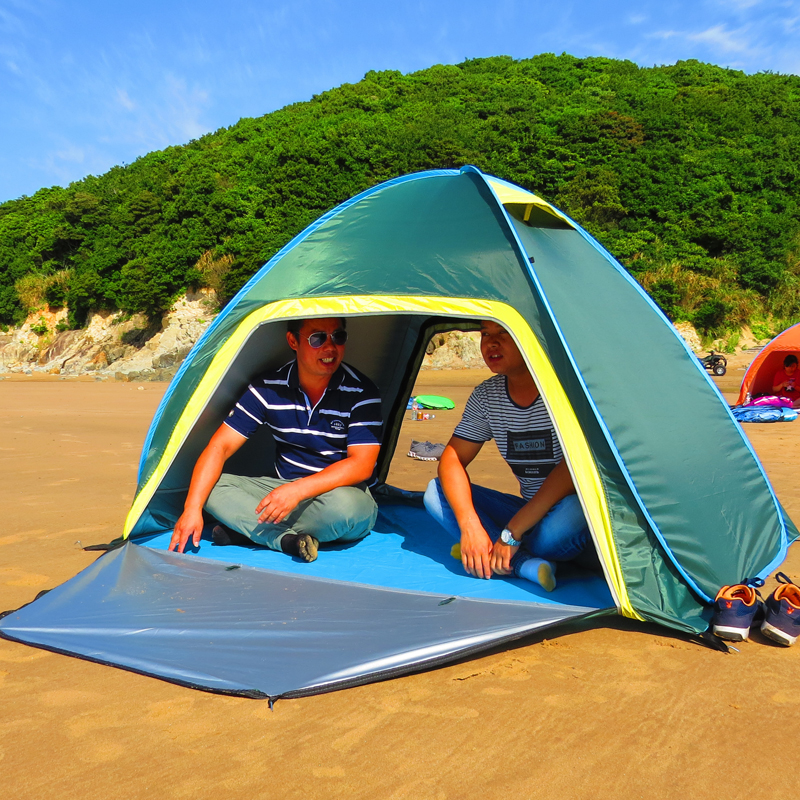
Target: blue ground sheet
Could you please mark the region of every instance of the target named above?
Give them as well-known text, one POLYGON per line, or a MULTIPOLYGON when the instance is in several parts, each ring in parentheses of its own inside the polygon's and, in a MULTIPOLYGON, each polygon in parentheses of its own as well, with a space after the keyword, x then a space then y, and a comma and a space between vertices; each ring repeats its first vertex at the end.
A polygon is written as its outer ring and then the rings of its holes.
MULTIPOLYGON (((466 574, 460 561, 449 554, 454 541, 423 509, 399 505, 382 505, 373 533, 356 544, 334 546, 320 550, 317 560, 310 564, 261 547, 219 546, 213 544, 207 530, 198 548, 187 547, 186 552, 208 559, 300 575, 395 589, 441 594, 478 599, 578 606, 594 609, 613 608, 615 604, 603 576, 564 564, 559 565, 556 590, 549 594, 536 584, 521 579, 496 576, 489 580, 476 579, 466 574)), ((172 532, 165 532, 154 536, 137 538, 137 543, 156 549, 167 550, 172 532)))

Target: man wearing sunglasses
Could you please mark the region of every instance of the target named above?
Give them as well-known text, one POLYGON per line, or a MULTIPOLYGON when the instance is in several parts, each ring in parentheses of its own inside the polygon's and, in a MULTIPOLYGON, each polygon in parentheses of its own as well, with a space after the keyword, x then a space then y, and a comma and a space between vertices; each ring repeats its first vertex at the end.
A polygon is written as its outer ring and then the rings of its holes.
POLYGON ((190 538, 197 547, 203 528, 203 507, 221 523, 212 531, 216 544, 254 543, 314 562, 320 542, 354 542, 366 536, 374 524, 378 511, 366 485, 373 473, 381 444, 382 420, 379 391, 367 377, 343 362, 347 334, 343 318, 291 320, 286 336, 289 347, 295 352, 295 360, 255 378, 212 438, 195 466, 184 510, 175 527, 170 548, 182 553, 190 538), (263 423, 270 428, 276 444, 275 477, 246 477, 223 473, 223 465, 263 423))

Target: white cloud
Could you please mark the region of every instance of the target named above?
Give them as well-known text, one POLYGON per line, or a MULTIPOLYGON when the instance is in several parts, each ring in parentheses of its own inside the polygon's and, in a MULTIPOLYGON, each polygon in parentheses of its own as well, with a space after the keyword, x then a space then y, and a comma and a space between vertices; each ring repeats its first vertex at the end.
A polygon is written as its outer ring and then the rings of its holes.
POLYGON ((83 148, 70 143, 66 143, 66 146, 53 154, 56 159, 61 162, 67 162, 73 164, 83 164, 85 159, 85 152, 83 148))
POLYGON ((36 173, 41 173, 45 185, 52 185, 56 183, 64 186, 90 173, 98 174, 106 170, 113 164, 108 157, 104 159, 85 147, 76 144, 62 137, 57 137, 57 141, 53 142, 54 147, 35 156, 23 159, 29 169, 36 173))
POLYGON ((722 0, 719 5, 726 10, 730 10, 731 7, 741 11, 746 11, 754 7, 762 4, 765 0, 722 0))
POLYGON ((725 52, 745 53, 751 50, 752 45, 745 35, 746 27, 735 31, 728 31, 725 25, 716 25, 701 32, 686 35, 686 40, 707 44, 716 49, 725 52))
POLYGON ((136 105, 129 96, 127 91, 119 87, 116 92, 116 98, 119 104, 128 111, 133 111, 136 109, 136 105))
POLYGON ((12 35, 19 36, 24 30, 24 25, 19 17, 11 13, 6 9, 0 7, 0 33, 7 35, 12 35))
MULTIPOLYGON (((672 46, 677 58, 698 58, 705 60, 727 59, 734 55, 740 58, 747 56, 756 61, 761 51, 754 39, 756 38, 748 25, 735 30, 730 30, 723 24, 718 24, 696 32, 671 29, 656 31, 646 34, 645 38, 667 41, 674 40, 676 44, 672 46)), ((727 61, 726 66, 734 66, 733 62, 727 61)), ((740 60, 735 66, 742 65, 740 60)))
POLYGON ((201 122, 200 118, 203 110, 208 104, 209 97, 208 92, 197 87, 188 87, 186 81, 182 78, 168 74, 165 83, 165 104, 158 114, 159 118, 167 124, 169 131, 177 133, 180 138, 196 138, 206 133, 209 129, 208 125, 201 122))
POLYGON ((797 28, 800 23, 800 16, 796 16, 787 18, 781 21, 781 25, 787 34, 791 34, 795 33, 797 28))
POLYGON ((645 34, 647 38, 663 39, 665 40, 677 37, 683 37, 686 35, 678 31, 670 30, 664 30, 662 31, 655 31, 645 34))
POLYGON ((96 141, 117 150, 121 147, 135 153, 134 157, 152 150, 183 143, 198 138, 208 132, 212 126, 204 117, 210 104, 210 93, 200 86, 191 84, 183 77, 172 72, 168 72, 159 76, 150 75, 146 85, 139 86, 133 98, 126 89, 104 82, 93 88, 92 97, 105 97, 94 110, 97 117, 95 126, 98 130, 96 141))

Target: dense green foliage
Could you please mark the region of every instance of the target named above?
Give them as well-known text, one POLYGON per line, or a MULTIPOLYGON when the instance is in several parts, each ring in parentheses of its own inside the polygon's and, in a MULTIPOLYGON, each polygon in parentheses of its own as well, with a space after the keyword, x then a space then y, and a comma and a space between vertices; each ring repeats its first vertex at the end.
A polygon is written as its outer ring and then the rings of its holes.
POLYGON ((187 285, 209 284, 228 297, 285 243, 326 210, 376 183, 408 172, 469 164, 533 190, 567 211, 605 244, 642 283, 671 318, 692 320, 702 331, 718 331, 751 319, 790 319, 800 316, 797 286, 800 262, 800 77, 769 74, 751 75, 690 61, 667 67, 640 68, 631 62, 543 55, 520 61, 499 57, 435 67, 412 74, 369 72, 359 84, 343 86, 258 119, 246 119, 186 145, 151 154, 105 174, 0 205, 0 323, 18 322, 36 303, 67 304, 75 326, 94 308, 113 308, 156 315, 187 285))

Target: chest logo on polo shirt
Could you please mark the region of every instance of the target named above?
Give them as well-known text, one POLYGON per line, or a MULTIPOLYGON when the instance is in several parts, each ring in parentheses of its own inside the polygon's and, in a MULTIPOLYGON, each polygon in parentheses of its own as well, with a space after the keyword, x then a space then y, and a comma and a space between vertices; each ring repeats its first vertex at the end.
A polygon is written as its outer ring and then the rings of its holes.
POLYGON ((345 427, 344 423, 338 419, 334 419, 330 425, 333 430, 339 432, 344 431, 345 427))

